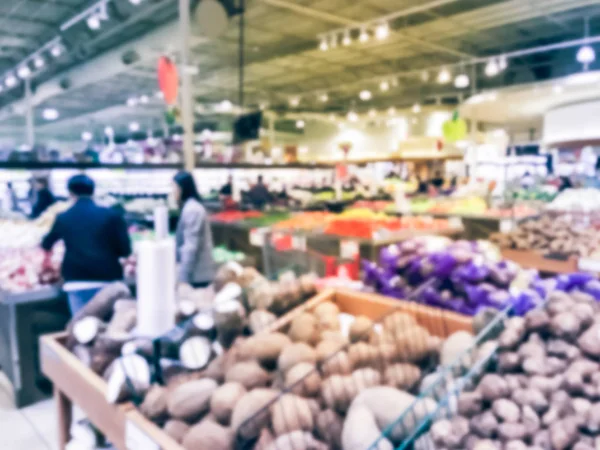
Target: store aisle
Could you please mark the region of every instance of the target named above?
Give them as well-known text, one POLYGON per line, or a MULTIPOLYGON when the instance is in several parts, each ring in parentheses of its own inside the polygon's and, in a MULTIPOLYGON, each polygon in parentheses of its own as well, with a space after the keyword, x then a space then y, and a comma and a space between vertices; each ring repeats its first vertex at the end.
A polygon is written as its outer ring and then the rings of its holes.
POLYGON ((19 410, 14 407, 14 401, 10 383, 1 371, 0 374, 0 449, 7 450, 57 450, 57 429, 55 416, 54 401, 50 399, 19 410))

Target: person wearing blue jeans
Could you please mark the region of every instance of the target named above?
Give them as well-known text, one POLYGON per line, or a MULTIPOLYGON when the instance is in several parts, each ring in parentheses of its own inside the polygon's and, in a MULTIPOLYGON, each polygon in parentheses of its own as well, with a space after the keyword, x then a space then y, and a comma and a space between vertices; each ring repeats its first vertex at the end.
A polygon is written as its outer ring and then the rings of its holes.
POLYGON ((73 176, 68 182, 68 189, 74 203, 68 210, 57 216, 51 230, 43 239, 41 246, 49 254, 55 243, 62 240, 65 246, 65 253, 61 269, 62 276, 65 283, 62 289, 67 293, 70 310, 73 315, 89 302, 96 293, 106 284, 123 279, 123 269, 119 259, 129 256, 131 252, 131 244, 124 218, 118 211, 96 205, 92 198, 95 186, 93 180, 84 174, 73 176))

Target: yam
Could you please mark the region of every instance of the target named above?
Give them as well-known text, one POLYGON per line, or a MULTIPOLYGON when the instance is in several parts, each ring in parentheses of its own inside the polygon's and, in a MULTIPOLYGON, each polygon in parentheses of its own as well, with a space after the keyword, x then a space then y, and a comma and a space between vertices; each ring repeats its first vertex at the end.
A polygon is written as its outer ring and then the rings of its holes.
POLYGON ((214 316, 218 339, 221 344, 224 348, 228 348, 238 336, 242 334, 245 324, 245 311, 241 303, 235 300, 228 300, 217 304, 214 306, 214 316))
POLYGON ((230 382, 224 384, 216 389, 211 398, 210 403, 210 410, 217 421, 223 425, 229 425, 232 413, 237 403, 247 392, 242 384, 235 382, 230 382))
POLYGON ((228 370, 225 375, 225 382, 237 382, 244 386, 245 389, 249 390, 260 387, 265 387, 271 380, 270 374, 261 367, 257 362, 252 360, 253 361, 245 361, 237 363, 228 370))
POLYGON ((189 425, 182 421, 178 420, 168 420, 163 427, 164 432, 168 435, 174 440, 178 443, 182 443, 184 436, 189 432, 189 425))
POLYGON ((346 412, 352 401, 358 393, 358 386, 354 379, 350 376, 333 375, 326 379, 325 379, 321 385, 321 397, 327 407, 343 414, 346 412))
POLYGON ((340 312, 339 307, 335 303, 328 301, 321 303, 314 308, 313 312, 317 317, 321 317, 327 315, 333 315, 337 316, 340 312))
POLYGON ((335 353, 339 351, 344 347, 344 343, 340 343, 339 341, 329 340, 323 340, 316 346, 316 357, 318 362, 322 362, 329 357, 335 353))
POLYGON ((412 364, 406 363, 399 363, 386 367, 384 374, 384 380, 387 385, 403 390, 410 390, 418 383, 421 377, 421 372, 420 368, 412 364))
POLYGON ((303 342, 297 342, 284 347, 279 356, 277 364, 280 371, 285 373, 292 367, 302 362, 311 363, 316 363, 317 359, 317 352, 309 345, 303 342))
POLYGON ((319 331, 317 318, 311 314, 307 313, 301 313, 292 320, 288 334, 292 341, 297 342, 304 342, 311 345, 315 345, 319 338, 319 331))
POLYGON ((324 331, 340 331, 340 321, 338 315, 330 314, 318 316, 318 328, 321 332, 324 331))
POLYGON ((142 403, 139 407, 141 413, 150 420, 159 420, 165 417, 167 413, 167 389, 159 385, 154 384, 148 391, 142 403))
POLYGON ((133 305, 128 307, 117 310, 113 315, 108 325, 106 330, 108 334, 128 333, 135 327, 137 320, 137 306, 135 302, 133 302, 133 305))
POLYGON ((299 430, 308 431, 312 431, 314 424, 311 410, 306 400, 301 397, 291 394, 285 394, 278 399, 270 408, 272 428, 276 436, 278 436, 299 430))
POLYGON ((242 353, 246 354, 249 358, 255 358, 263 364, 273 364, 278 358, 283 349, 291 344, 290 339, 286 335, 276 332, 271 333, 266 333, 253 336, 243 341, 241 348, 242 353))
POLYGON ((229 430, 214 422, 209 420, 203 420, 202 422, 190 428, 188 432, 184 437, 182 443, 183 448, 187 450, 230 450, 233 446, 233 435, 229 430))
POLYGON ((171 417, 185 421, 192 421, 200 417, 209 410, 211 397, 217 388, 217 383, 211 379, 205 378, 203 379, 190 381, 179 386, 169 393, 167 404, 168 411, 171 417))
POLYGON ((383 319, 382 324, 384 332, 394 335, 399 333, 403 333, 416 326, 417 326, 416 319, 411 315, 407 313, 397 311, 388 315, 383 319))
POLYGON ((327 446, 323 443, 315 439, 311 433, 302 431, 293 431, 293 432, 280 436, 264 449, 267 450, 328 450, 327 446))
POLYGON ((352 367, 355 368, 375 366, 382 363, 381 355, 378 351, 377 347, 371 345, 364 342, 360 342, 351 345, 348 349, 348 356, 352 367))
POLYGON ((103 351, 99 351, 94 348, 78 344, 73 347, 72 352, 85 366, 89 368, 95 373, 101 375, 114 360, 115 356, 103 351))
POLYGON ((344 421, 342 419, 336 412, 331 409, 326 409, 318 413, 316 417, 315 424, 316 434, 318 438, 326 443, 331 450, 342 450, 342 444, 341 439, 344 421))
POLYGON ((258 437, 261 429, 267 427, 270 422, 270 416, 268 406, 278 395, 278 391, 270 389, 262 389, 258 388, 246 393, 237 403, 233 411, 231 419, 231 429, 238 435, 244 439, 252 439, 258 437))
POLYGON ((355 343, 359 341, 369 341, 371 333, 373 332, 373 321, 369 318, 362 315, 358 315, 355 319, 350 328, 349 333, 350 342, 355 343))
POLYGON ((113 308, 118 299, 131 297, 131 292, 125 283, 121 282, 114 282, 104 287, 81 309, 75 314, 67 326, 67 330, 72 334, 72 328, 74 324, 83 318, 90 316, 95 317, 103 321, 108 321, 114 312, 113 308))
POLYGON ((248 320, 248 325, 252 333, 256 334, 266 329, 276 322, 277 316, 269 311, 263 310, 255 310, 250 313, 248 320))
POLYGON ((321 378, 319 373, 313 364, 308 362, 301 362, 292 367, 285 375, 285 384, 286 388, 291 388, 295 394, 305 397, 311 397, 318 394, 321 386, 321 378))
POLYGON ((339 351, 326 358, 321 364, 321 370, 325 375, 342 374, 349 374, 352 369, 352 365, 348 356, 347 352, 343 351, 339 351))

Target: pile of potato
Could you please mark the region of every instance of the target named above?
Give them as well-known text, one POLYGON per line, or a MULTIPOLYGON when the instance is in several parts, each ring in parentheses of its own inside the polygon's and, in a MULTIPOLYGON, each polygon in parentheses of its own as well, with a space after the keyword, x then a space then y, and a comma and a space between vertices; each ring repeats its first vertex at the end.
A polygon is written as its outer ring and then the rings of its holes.
POLYGON ((582 227, 572 221, 554 217, 544 216, 538 219, 532 219, 521 224, 509 233, 496 233, 490 236, 490 240, 501 247, 522 250, 534 250, 546 253, 554 253, 584 257, 592 256, 600 251, 600 236, 595 229, 588 227, 582 227))
MULTIPOLYGON (((396 311, 389 314, 377 325, 365 316, 354 317, 341 313, 335 303, 327 301, 319 304, 310 311, 300 313, 280 332, 265 332, 246 338, 238 338, 230 349, 213 360, 204 372, 194 379, 178 380, 166 386, 152 386, 140 410, 187 450, 218 450, 238 447, 270 450, 283 449, 366 449, 381 437, 382 431, 394 422, 417 399, 409 391, 415 392, 422 377, 421 365, 439 361, 443 341, 419 325, 412 315, 396 311)), ((407 429, 398 425, 380 441, 377 448, 390 450, 406 436, 407 429)), ((419 401, 409 422, 414 426, 425 412, 436 406, 430 398, 419 401)))
POLYGON ((458 415, 449 419, 440 420, 433 424, 429 435, 421 439, 421 444, 432 438, 436 449, 487 450, 592 450, 600 448, 600 306, 590 295, 580 292, 566 293, 557 291, 550 294, 545 308, 530 311, 525 317, 516 317, 508 320, 506 328, 498 339, 499 353, 472 391, 462 392, 458 398, 458 415))

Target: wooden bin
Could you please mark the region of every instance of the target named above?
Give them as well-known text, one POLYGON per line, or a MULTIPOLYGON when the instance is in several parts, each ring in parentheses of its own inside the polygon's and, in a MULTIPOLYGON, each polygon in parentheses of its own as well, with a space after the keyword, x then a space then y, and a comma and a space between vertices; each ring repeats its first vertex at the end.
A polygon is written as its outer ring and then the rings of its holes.
MULTIPOLYGON (((80 407, 94 425, 120 450, 136 449, 151 450, 184 450, 182 446, 167 435, 155 424, 143 416, 132 403, 113 405, 106 401, 106 382, 79 361, 64 345, 66 333, 42 337, 42 370, 54 382, 59 413, 59 425, 61 429, 59 450, 63 449, 69 435, 68 428, 70 421, 70 401, 80 407)), ((263 332, 266 333, 283 329, 300 313, 311 310, 319 304, 329 300, 336 303, 342 312, 354 315, 363 315, 376 320, 393 310, 405 312, 414 316, 419 324, 428 329, 434 336, 445 337, 459 330, 473 331, 472 318, 455 313, 414 303, 392 299, 381 295, 341 289, 328 289, 283 316, 263 332)))
POLYGON ((518 264, 523 268, 528 269, 535 269, 542 273, 553 274, 570 274, 578 271, 577 259, 573 257, 563 260, 548 258, 542 254, 534 251, 527 250, 501 249, 502 258, 513 261, 518 264))

